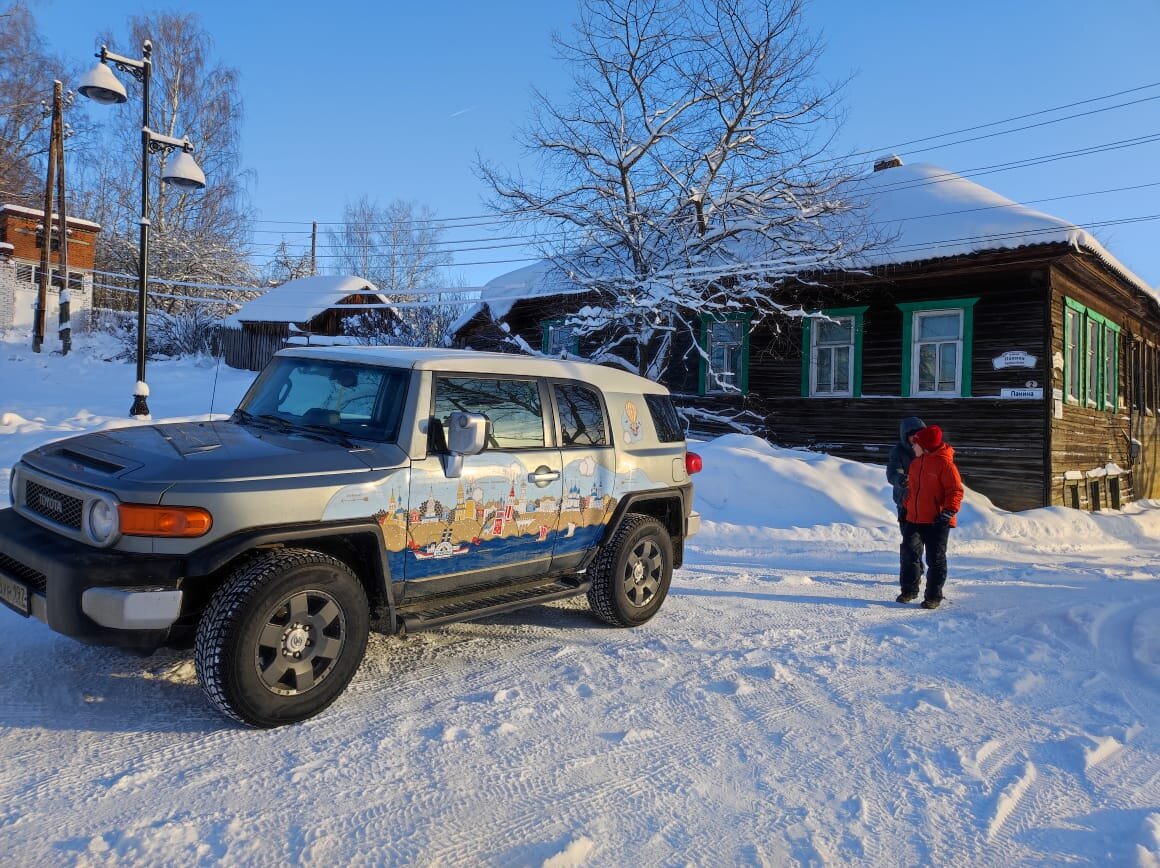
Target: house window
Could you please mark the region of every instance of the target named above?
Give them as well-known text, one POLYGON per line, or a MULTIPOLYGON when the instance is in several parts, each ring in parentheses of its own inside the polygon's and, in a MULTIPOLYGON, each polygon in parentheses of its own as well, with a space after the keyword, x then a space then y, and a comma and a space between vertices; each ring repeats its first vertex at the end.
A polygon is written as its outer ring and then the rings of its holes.
POLYGON ((1085 370, 1086 376, 1085 391, 1086 403, 1090 406, 1096 406, 1100 403, 1101 340, 1101 326, 1096 320, 1088 318, 1086 325, 1085 346, 1085 370))
POLYGON ((863 325, 863 316, 867 307, 821 310, 820 315, 803 320, 803 353, 802 396, 826 397, 861 396, 861 356, 863 325))
MULTIPOLYGON (((41 266, 19 265, 17 271, 17 280, 31 282, 34 286, 39 287, 41 276, 41 266)), ((69 291, 83 291, 83 275, 79 272, 69 272, 69 291)), ((49 288, 59 290, 61 283, 61 272, 53 267, 50 271, 50 277, 49 288)))
POLYGON ((971 395, 971 371, 973 336, 973 311, 977 298, 898 304, 903 313, 903 395, 914 397, 966 397, 971 395))
POLYGON ((1065 373, 1066 393, 1067 399, 1072 402, 1078 402, 1081 393, 1079 375, 1082 369, 1080 348, 1081 344, 1082 311, 1068 308, 1065 313, 1066 318, 1065 327, 1066 354, 1065 359, 1067 366, 1065 373))
POLYGON ((1104 349, 1105 353, 1104 364, 1104 408, 1115 411, 1118 395, 1118 344, 1116 331, 1105 327, 1104 338, 1104 349))
POLYGON ((723 393, 746 393, 748 388, 749 314, 726 315, 722 318, 703 313, 701 329, 701 345, 704 352, 700 367, 700 394, 723 393))
POLYGON ((573 326, 567 325, 565 319, 555 319, 542 322, 542 352, 546 355, 554 357, 562 357, 568 354, 579 355, 579 338, 573 326))
POLYGON ((1067 402, 1105 410, 1115 410, 1118 404, 1118 359, 1120 326, 1100 314, 1069 298, 1065 298, 1064 319, 1065 366, 1064 381, 1067 402))

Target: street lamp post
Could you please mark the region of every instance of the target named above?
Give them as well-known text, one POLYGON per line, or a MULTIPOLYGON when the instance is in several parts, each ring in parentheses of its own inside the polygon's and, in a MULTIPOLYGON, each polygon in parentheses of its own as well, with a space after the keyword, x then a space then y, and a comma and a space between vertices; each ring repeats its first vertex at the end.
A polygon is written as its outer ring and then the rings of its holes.
POLYGON ((127 102, 127 91, 107 65, 111 62, 120 70, 131 75, 142 84, 141 173, 141 211, 139 222, 138 305, 136 374, 137 378, 130 415, 137 418, 150 418, 147 400, 149 390, 145 380, 147 317, 149 218, 149 185, 148 162, 149 154, 179 150, 179 154, 164 170, 161 180, 185 189, 200 189, 205 187, 205 175, 192 157, 192 145, 188 139, 179 139, 152 132, 149 125, 152 43, 145 40, 141 59, 133 59, 111 53, 104 44, 97 55, 99 63, 82 78, 77 89, 83 95, 101 104, 118 104, 127 102))

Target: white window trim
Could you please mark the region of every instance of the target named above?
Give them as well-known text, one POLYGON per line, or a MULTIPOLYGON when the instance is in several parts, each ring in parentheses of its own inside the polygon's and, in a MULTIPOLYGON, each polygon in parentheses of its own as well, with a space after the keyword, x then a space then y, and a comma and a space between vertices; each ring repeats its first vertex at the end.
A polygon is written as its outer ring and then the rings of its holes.
POLYGON ((965 320, 964 311, 960 308, 953 307, 917 310, 912 313, 911 348, 911 396, 936 398, 957 397, 961 395, 963 366, 963 350, 964 344, 963 335, 965 320), (926 344, 942 344, 954 343, 956 347, 956 365, 954 387, 953 391, 924 391, 920 389, 920 347, 926 344), (958 340, 921 341, 918 337, 920 333, 920 320, 926 316, 944 316, 952 313, 959 317, 958 340))
POLYGON ((810 338, 811 342, 810 355, 810 397, 852 397, 854 392, 855 370, 855 350, 856 344, 854 330, 857 326, 856 316, 837 316, 830 318, 838 322, 848 322, 850 326, 850 335, 848 344, 826 344, 819 347, 819 334, 821 330, 816 324, 811 330, 810 338), (848 388, 843 391, 832 390, 819 393, 817 380, 818 366, 817 362, 819 349, 833 350, 844 346, 848 349, 847 368, 847 376, 848 388))

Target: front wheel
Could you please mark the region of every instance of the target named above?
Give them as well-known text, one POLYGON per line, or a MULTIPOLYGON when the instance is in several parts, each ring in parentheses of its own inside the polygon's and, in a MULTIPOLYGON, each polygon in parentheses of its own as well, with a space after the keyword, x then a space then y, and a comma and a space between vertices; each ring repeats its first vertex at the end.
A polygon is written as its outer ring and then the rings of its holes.
POLYGON ((347 686, 363 657, 369 632, 368 602, 363 587, 345 563, 327 555, 310 550, 281 549, 264 553, 240 566, 215 594, 197 629, 195 657, 198 679, 211 701, 225 714, 245 724, 267 728, 297 722, 313 716, 329 706, 347 686))
POLYGON ((659 521, 649 516, 630 514, 600 551, 593 567, 592 583, 587 595, 590 607, 600 619, 615 626, 631 627, 644 623, 652 617, 660 607, 670 586, 673 566, 673 546, 668 532, 659 521))

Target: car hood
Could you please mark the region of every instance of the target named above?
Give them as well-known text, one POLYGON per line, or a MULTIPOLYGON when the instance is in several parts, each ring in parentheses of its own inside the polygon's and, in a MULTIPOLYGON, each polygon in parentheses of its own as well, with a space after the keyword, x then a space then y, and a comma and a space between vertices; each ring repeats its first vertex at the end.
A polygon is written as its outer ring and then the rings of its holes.
POLYGON ((393 445, 377 444, 375 448, 348 448, 333 439, 315 435, 276 430, 229 421, 173 423, 112 429, 55 442, 27 454, 25 461, 49 473, 79 482, 108 483, 110 477, 135 483, 163 483, 234 481, 294 476, 301 477, 349 473, 402 463, 406 459, 401 449, 393 445))

